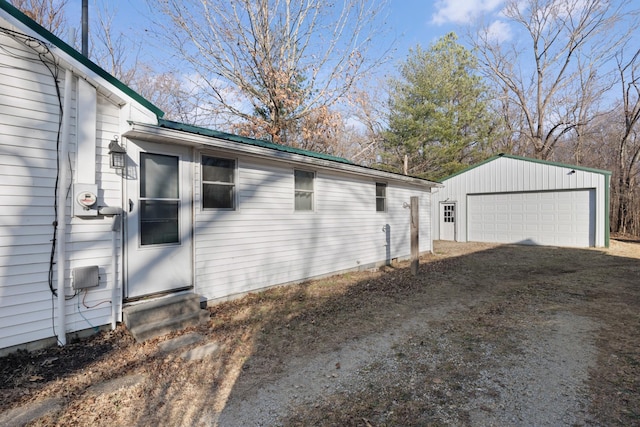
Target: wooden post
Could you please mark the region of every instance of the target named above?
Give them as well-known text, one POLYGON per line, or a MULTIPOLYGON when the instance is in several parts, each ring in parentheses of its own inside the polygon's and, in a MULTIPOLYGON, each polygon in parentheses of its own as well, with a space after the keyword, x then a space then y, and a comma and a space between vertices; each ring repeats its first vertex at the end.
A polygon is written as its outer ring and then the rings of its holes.
POLYGON ((411 272, 414 276, 418 276, 419 266, 419 201, 418 197, 413 196, 410 200, 411 201, 410 208, 410 219, 411 227, 410 225, 411 241, 411 272))

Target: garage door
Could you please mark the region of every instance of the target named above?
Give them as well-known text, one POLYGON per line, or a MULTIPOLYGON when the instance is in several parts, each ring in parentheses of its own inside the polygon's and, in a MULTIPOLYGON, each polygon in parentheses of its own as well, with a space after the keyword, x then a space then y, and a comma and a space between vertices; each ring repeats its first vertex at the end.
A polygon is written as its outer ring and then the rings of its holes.
POLYGON ((515 243, 576 247, 595 246, 595 189, 588 190, 488 194, 476 195, 468 195, 468 240, 480 242, 515 243))

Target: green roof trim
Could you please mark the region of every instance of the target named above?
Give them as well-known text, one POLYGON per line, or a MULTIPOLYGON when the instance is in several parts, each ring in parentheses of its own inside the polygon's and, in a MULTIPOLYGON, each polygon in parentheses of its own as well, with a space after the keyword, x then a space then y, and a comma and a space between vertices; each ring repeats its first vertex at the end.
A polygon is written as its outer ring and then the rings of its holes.
POLYGON ((500 158, 507 158, 524 161, 566 168, 588 172, 602 174, 606 176, 611 176, 612 172, 598 169, 585 167, 554 162, 507 154, 502 154, 502 153, 491 157, 481 162, 464 169, 446 177, 440 181, 443 182, 457 176, 467 172, 488 163, 500 158))
POLYGON ((299 149, 262 140, 245 137, 201 127, 163 119, 158 119, 158 125, 164 128, 196 134, 209 137, 213 137, 226 140, 275 150, 288 153, 301 155, 336 162, 353 165, 354 163, 344 158, 316 152, 312 151, 299 149))
POLYGON ((159 118, 164 117, 164 112, 153 104, 89 59, 45 28, 30 18, 18 9, 5 0, 0 0, 0 8, 38 34, 51 44, 55 46, 72 57, 80 63, 107 81, 151 111, 159 118))

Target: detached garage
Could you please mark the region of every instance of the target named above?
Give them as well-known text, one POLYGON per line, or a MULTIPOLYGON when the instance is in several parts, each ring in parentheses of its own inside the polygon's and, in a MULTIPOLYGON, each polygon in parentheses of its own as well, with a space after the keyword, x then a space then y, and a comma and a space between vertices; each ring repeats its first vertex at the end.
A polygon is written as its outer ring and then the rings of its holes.
POLYGON ((444 187, 433 195, 433 239, 445 240, 525 244, 574 247, 609 247, 609 183, 612 172, 501 154, 449 177, 443 180, 444 187))

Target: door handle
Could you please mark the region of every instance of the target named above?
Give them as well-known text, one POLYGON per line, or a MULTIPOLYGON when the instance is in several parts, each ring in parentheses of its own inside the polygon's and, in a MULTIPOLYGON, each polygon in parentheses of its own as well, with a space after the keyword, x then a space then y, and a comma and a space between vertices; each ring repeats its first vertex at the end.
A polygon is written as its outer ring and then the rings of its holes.
POLYGON ((129 200, 129 209, 128 211, 129 213, 132 212, 134 203, 133 202, 130 198, 129 200))

